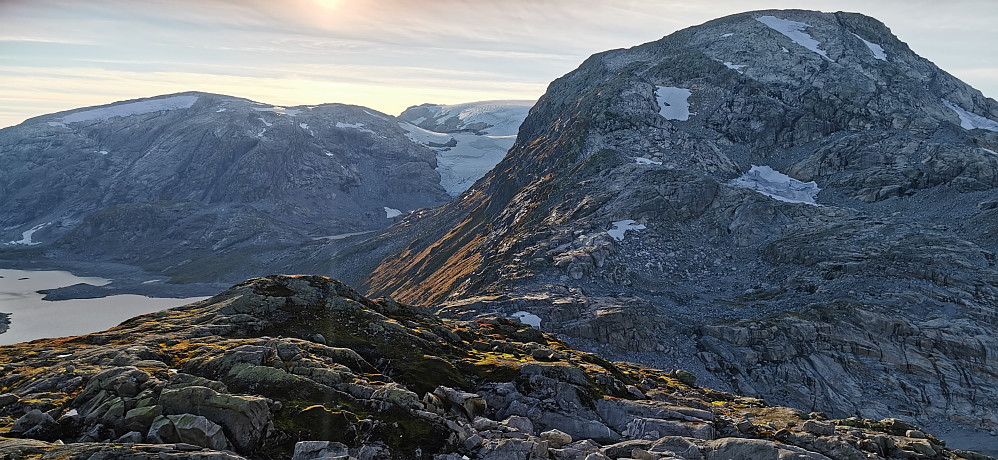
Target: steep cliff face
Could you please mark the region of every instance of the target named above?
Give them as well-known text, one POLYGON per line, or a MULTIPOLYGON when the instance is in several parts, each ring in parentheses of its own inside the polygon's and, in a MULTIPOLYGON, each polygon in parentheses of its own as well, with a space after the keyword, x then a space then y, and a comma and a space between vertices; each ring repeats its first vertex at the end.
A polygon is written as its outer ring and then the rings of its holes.
POLYGON ((439 319, 426 309, 384 300, 369 300, 341 282, 318 276, 275 276, 247 281, 202 302, 130 319, 115 328, 95 334, 0 347, 0 456, 14 458, 253 459, 410 459, 673 458, 705 460, 718 458, 901 459, 984 458, 945 447, 944 442, 898 419, 873 420, 853 418, 839 420, 695 386, 695 377, 681 369, 668 372, 625 363, 612 363, 590 353, 580 352, 530 326, 498 317, 470 322, 439 319))
POLYGON ((447 301, 443 313, 465 318, 525 311, 540 317, 543 329, 560 333, 577 343, 651 363, 681 363, 712 384, 801 408, 826 407, 838 415, 882 416, 900 407, 912 421, 954 424, 964 430, 984 429, 982 443, 998 428, 997 340, 987 333, 996 323, 995 203, 998 198, 998 104, 912 52, 881 23, 863 15, 790 10, 752 12, 719 19, 637 47, 598 54, 552 84, 523 123, 512 151, 490 174, 444 208, 412 215, 365 247, 383 257, 363 283, 372 293, 420 303, 447 301))
POLYGON ((449 198, 439 184, 434 152, 409 140, 394 118, 360 107, 337 104, 283 108, 231 97, 201 93, 182 93, 46 115, 0 131, 0 226, 6 249, 43 247, 51 258, 120 261, 179 276, 181 269, 192 279, 242 278, 246 275, 226 273, 268 264, 251 253, 284 248, 317 238, 384 228, 399 213, 446 202, 449 198))

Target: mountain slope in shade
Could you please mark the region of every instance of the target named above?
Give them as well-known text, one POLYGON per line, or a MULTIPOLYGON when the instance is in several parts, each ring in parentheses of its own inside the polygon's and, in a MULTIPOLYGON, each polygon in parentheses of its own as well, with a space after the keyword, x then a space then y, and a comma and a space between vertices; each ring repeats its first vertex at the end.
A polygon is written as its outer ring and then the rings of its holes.
POLYGON ((164 273, 183 281, 241 278, 264 270, 282 250, 321 238, 385 228, 397 213, 445 203, 449 198, 439 184, 434 152, 409 140, 394 118, 362 107, 334 104, 282 108, 226 96, 201 93, 181 93, 41 116, 0 131, 0 231, 6 251, 25 252, 32 258, 121 262, 164 273))
POLYGON ((513 144, 520 125, 527 115, 535 101, 484 101, 454 105, 441 105, 425 104, 408 108, 398 117, 405 122, 399 124, 410 133, 410 138, 431 148, 437 152, 438 170, 441 176, 441 184, 451 196, 457 196, 499 163, 513 144))
POLYGON ((385 299, 369 300, 335 279, 313 276, 272 276, 249 280, 201 302, 133 318, 112 329, 84 336, 44 340, 0 347, 0 455, 7 458, 226 459, 307 459, 330 458, 403 459, 679 458, 701 460, 719 458, 969 458, 983 457, 947 448, 941 440, 899 420, 835 419, 695 386, 694 376, 682 370, 664 371, 627 363, 612 363, 523 324, 500 318, 468 322, 441 319, 426 310, 385 299))
POLYGON ((688 368, 710 384, 804 409, 826 407, 838 416, 880 417, 902 408, 904 419, 956 429, 968 443, 995 449, 998 418, 998 340, 990 333, 998 320, 998 237, 998 134, 990 123, 998 120, 998 104, 916 54, 877 20, 857 14, 775 10, 740 14, 715 20, 637 47, 595 54, 576 70, 553 82, 523 123, 511 152, 486 176, 445 207, 414 214, 348 255, 353 268, 365 252, 377 257, 362 284, 372 293, 420 303, 447 302, 441 313, 462 318, 523 312, 539 317, 543 329, 565 335, 572 343, 641 362, 688 368))

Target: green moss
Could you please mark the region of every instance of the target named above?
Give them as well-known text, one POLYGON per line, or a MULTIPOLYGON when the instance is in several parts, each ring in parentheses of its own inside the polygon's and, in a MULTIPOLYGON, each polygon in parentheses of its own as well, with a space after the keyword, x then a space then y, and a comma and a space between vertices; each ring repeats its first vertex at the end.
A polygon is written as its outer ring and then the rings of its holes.
POLYGON ((520 361, 512 356, 498 353, 487 352, 476 358, 464 359, 456 362, 456 365, 462 374, 474 377, 478 382, 507 382, 515 380, 520 374, 520 361))
POLYGON ((398 381, 404 384, 412 391, 419 395, 429 392, 441 385, 450 387, 469 388, 467 380, 454 364, 444 359, 434 356, 424 355, 422 358, 407 365, 396 377, 398 381))
POLYGON ((331 410, 321 405, 312 405, 294 414, 289 420, 290 424, 287 428, 300 434, 306 434, 300 439, 332 441, 341 442, 348 445, 355 445, 357 441, 357 434, 355 426, 360 419, 353 412, 341 410, 331 410))

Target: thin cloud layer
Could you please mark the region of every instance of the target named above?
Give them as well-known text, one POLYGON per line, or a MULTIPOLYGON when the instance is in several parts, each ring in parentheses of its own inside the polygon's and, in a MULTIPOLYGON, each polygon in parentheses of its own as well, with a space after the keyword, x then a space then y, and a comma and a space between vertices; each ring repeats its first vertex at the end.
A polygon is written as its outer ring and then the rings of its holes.
POLYGON ((587 56, 603 50, 637 45, 722 15, 761 8, 801 8, 858 11, 880 18, 916 51, 991 96, 998 95, 998 59, 989 47, 998 40, 993 24, 998 20, 998 5, 988 0, 956 0, 945 3, 915 0, 857 1, 719 1, 710 3, 686 1, 509 0, 504 2, 453 0, 418 2, 403 0, 292 0, 279 2, 247 0, 129 2, 122 0, 79 2, 59 0, 0 0, 0 127, 15 124, 29 117, 59 110, 169 92, 192 90, 212 91, 279 104, 354 103, 393 113, 422 102, 455 103, 478 99, 531 99, 539 97, 549 82, 578 66, 587 56))

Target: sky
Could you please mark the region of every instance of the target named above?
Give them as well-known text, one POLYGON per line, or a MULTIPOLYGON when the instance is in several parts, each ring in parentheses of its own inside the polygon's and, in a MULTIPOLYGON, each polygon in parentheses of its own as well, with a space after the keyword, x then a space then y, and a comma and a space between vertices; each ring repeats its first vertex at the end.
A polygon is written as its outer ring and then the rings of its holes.
POLYGON ((998 0, 766 0, 654 0, 143 0, 0 0, 0 127, 11 126, 33 116, 116 101, 193 90, 226 94, 278 105, 295 105, 334 102, 362 105, 394 115, 409 106, 427 102, 447 104, 482 100, 539 98, 550 81, 576 68, 586 57, 601 51, 638 45, 721 16, 750 10, 791 8, 858 12, 877 17, 919 54, 992 97, 998 96, 998 0))

